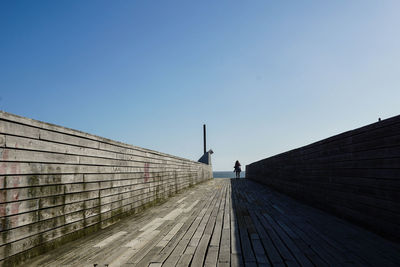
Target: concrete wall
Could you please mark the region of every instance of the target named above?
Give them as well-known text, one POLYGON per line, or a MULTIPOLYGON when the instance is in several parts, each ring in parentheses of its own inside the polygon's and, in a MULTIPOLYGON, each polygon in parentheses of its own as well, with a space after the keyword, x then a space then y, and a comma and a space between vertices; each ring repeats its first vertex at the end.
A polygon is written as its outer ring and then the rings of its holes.
POLYGON ((0 111, 0 230, 1 234, 0 247, 0 265, 9 265, 53 248, 71 240, 113 224, 126 215, 136 212, 185 188, 213 177, 211 166, 158 152, 137 147, 54 125, 32 120, 0 111))
POLYGON ((212 164, 211 159, 211 154, 213 153, 211 149, 210 151, 209 151, 204 154, 203 155, 198 161, 199 162, 209 165, 211 165, 212 164))
POLYGON ((350 220, 394 240, 400 241, 400 115, 392 118, 334 136, 324 140, 281 154, 251 164, 246 167, 246 174, 247 178, 263 183, 291 196, 350 220))

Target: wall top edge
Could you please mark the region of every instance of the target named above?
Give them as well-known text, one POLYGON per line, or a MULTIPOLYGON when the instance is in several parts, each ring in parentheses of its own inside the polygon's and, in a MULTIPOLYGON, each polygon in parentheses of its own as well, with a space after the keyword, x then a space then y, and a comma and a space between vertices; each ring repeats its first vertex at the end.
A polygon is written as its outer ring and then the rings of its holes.
POLYGON ((271 158, 282 156, 286 154, 294 152, 301 149, 308 148, 319 145, 324 143, 328 143, 344 138, 349 137, 369 131, 373 129, 383 128, 386 127, 397 124, 400 124, 400 114, 392 117, 379 121, 363 126, 337 134, 315 142, 296 148, 259 160, 246 165, 247 166, 258 163, 271 158))
POLYGON ((173 158, 181 160, 187 161, 198 164, 207 165, 202 163, 192 160, 165 153, 145 148, 140 147, 114 140, 92 134, 81 131, 58 125, 37 120, 33 119, 10 113, 0 110, 0 120, 13 122, 15 123, 42 129, 64 134, 70 135, 83 138, 90 140, 117 146, 124 148, 131 149, 139 151, 173 158))

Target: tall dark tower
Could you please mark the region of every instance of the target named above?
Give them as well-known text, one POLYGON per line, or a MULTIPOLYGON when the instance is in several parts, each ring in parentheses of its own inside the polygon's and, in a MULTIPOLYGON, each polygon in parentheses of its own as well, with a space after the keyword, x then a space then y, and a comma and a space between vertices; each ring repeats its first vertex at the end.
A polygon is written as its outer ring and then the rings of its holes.
POLYGON ((203 138, 204 142, 203 140, 204 144, 204 154, 206 154, 206 126, 207 125, 203 124, 203 138))

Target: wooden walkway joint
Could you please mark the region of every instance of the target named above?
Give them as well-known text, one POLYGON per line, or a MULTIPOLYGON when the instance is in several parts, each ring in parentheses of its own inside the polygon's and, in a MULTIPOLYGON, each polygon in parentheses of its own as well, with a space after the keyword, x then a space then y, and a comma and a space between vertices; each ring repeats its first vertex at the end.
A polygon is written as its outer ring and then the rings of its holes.
POLYGON ((68 244, 60 248, 35 258, 28 262, 28 266, 149 266, 153 267, 160 266, 350 266, 400 266, 400 246, 365 230, 318 210, 299 203, 260 184, 244 179, 215 179, 196 186, 141 214, 127 218, 120 223, 94 234, 68 244))

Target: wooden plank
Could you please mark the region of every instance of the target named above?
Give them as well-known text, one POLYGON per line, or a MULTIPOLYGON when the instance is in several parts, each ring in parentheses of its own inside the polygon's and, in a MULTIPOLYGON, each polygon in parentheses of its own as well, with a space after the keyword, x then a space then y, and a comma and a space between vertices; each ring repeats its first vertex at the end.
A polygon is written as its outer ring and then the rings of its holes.
POLYGON ((21 136, 28 137, 36 139, 39 139, 39 129, 32 127, 14 123, 12 122, 0 120, 0 133, 4 134, 8 134, 21 136))
MULTIPOLYGON (((67 213, 65 218, 67 221, 74 222, 76 220, 81 218, 82 213, 74 213, 70 215, 68 214, 67 213), (79 217, 75 217, 78 215, 79 215, 79 217)), ((43 227, 40 228, 43 229, 43 227)))
MULTIPOLYGON (((0 260, 22 252, 32 256, 45 248, 59 244, 64 236, 77 236, 89 226, 97 224, 101 227, 107 227, 120 220, 123 214, 136 212, 155 202, 163 199, 182 189, 211 177, 211 167, 200 163, 170 155, 136 147, 62 127, 44 123, 1 112, 0 125, 0 228, 3 236, 0 245, 3 249, 0 260)), ((183 210, 184 214, 194 209, 197 202, 183 210)))
POLYGON ((260 238, 258 234, 253 225, 253 223, 250 216, 245 216, 244 219, 245 222, 247 227, 253 249, 254 254, 256 258, 257 264, 262 265, 270 266, 269 262, 266 255, 265 254, 264 249, 260 240, 260 238))
POLYGON ((58 153, 67 154, 71 154, 88 156, 108 158, 113 159, 117 159, 117 154, 114 152, 105 151, 97 149, 85 148, 78 146, 70 144, 65 144, 48 141, 35 139, 24 137, 7 135, 6 142, 6 147, 11 148, 15 148, 27 150, 32 150, 37 151, 58 153))
POLYGON ((299 264, 297 262, 291 253, 283 242, 272 227, 267 223, 266 219, 262 216, 258 216, 258 218, 266 231, 267 232, 269 237, 272 241, 275 247, 276 247, 280 254, 283 258, 284 262, 289 266, 295 266, 299 264))
MULTIPOLYGON (((223 196, 222 190, 218 192, 217 198, 215 204, 206 214, 202 223, 203 227, 199 229, 204 230, 199 241, 199 235, 195 237, 195 239, 190 243, 193 247, 197 245, 195 252, 192 251, 188 252, 193 254, 193 258, 190 266, 202 266, 205 260, 205 256, 207 251, 209 242, 212 236, 213 231, 218 211, 222 201, 222 194, 223 196), (204 228, 205 222, 206 224, 204 228), (194 245, 193 243, 194 240, 194 245)), ((201 234, 201 231, 196 233, 201 234)))
MULTIPOLYGON (((289 235, 289 236, 299 244, 308 257, 310 257, 314 264, 323 265, 328 263, 336 265, 345 264, 346 260, 340 261, 345 255, 339 254, 341 253, 335 251, 334 247, 331 247, 320 239, 316 238, 319 234, 308 228, 304 219, 303 221, 301 216, 296 216, 287 212, 285 213, 280 212, 279 214, 274 210, 270 200, 264 197, 264 209, 270 213, 272 217, 279 217, 278 222, 284 229, 289 235), (314 256, 315 253, 326 263, 320 262, 319 258, 314 256), (292 224, 291 220, 295 220, 292 224)), ((286 212, 288 207, 285 207, 286 212)))
MULTIPOLYGON (((151 263, 157 263, 152 260, 159 254, 159 253, 163 248, 163 246, 158 246, 159 243, 162 242, 165 237, 171 234, 169 230, 174 226, 174 222, 172 219, 179 221, 182 219, 175 219, 170 216, 175 211, 171 211, 167 214, 163 215, 163 220, 171 219, 170 224, 164 227, 160 227, 161 231, 160 236, 157 240, 153 240, 152 242, 147 244, 144 248, 139 251, 129 259, 130 264, 134 264, 140 266, 147 266, 151 263)), ((190 213, 179 213, 185 215, 182 218, 184 225, 191 222, 187 222, 192 215, 196 216, 197 211, 193 209, 194 210, 187 211, 190 213), (186 217, 188 214, 190 217, 186 217), (191 212, 195 212, 193 214, 191 212)), ((148 223, 147 226, 141 228, 141 230, 150 231, 148 223)), ((174 236, 179 234, 184 226, 178 230, 174 236)), ((184 210, 183 208, 179 208, 180 209, 184 210)), ((200 208, 201 210, 201 205, 200 208)))
MULTIPOLYGON (((348 230, 349 225, 336 226, 329 226, 329 230, 319 233, 315 228, 316 226, 331 225, 332 219, 330 223, 322 222, 322 218, 326 219, 327 215, 320 212, 319 213, 318 217, 314 209, 309 208, 306 210, 300 209, 298 204, 290 213, 297 213, 294 218, 303 218, 307 220, 307 224, 302 223, 298 219, 290 226, 290 230, 298 229, 304 231, 305 234, 310 234, 313 240, 311 241, 312 247, 316 253, 327 260, 332 263, 336 262, 341 265, 350 263, 362 265, 366 265, 368 261, 363 260, 354 251, 354 246, 343 249, 343 245, 338 244, 338 241, 335 241, 335 238, 339 240, 348 239, 344 238, 340 239, 340 236, 348 230), (326 237, 326 232, 331 233, 333 229, 338 230, 340 234, 333 239, 326 237), (307 210, 312 210, 314 215, 311 217, 306 215, 311 213, 307 210), (311 227, 308 223, 313 222, 311 227), (328 256, 333 255, 333 259, 328 256), (315 241, 318 243, 314 245, 315 241)), ((265 203, 270 202, 271 197, 267 198, 264 198, 265 203)), ((286 203, 289 199, 285 200, 281 199, 279 201, 286 203)), ((293 218, 293 215, 287 215, 287 219, 293 218)), ((359 236, 363 238, 364 234, 359 236)), ((304 238, 305 241, 308 238, 304 238)), ((357 243, 360 243, 359 239, 357 243)))
POLYGON ((212 266, 216 266, 217 264, 219 251, 220 247, 221 239, 223 224, 223 219, 225 206, 226 196, 226 188, 225 186, 222 192, 221 200, 214 227, 211 239, 209 244, 208 245, 208 249, 207 254, 205 260, 205 265, 212 266))
POLYGON ((206 203, 197 215, 192 215, 187 222, 168 244, 168 245, 161 250, 158 255, 153 258, 151 262, 158 263, 171 264, 171 266, 177 262, 185 249, 189 241, 191 242, 190 238, 192 238, 198 230, 198 228, 201 223, 206 215, 207 214, 211 214, 211 211, 215 204, 217 200, 217 196, 218 192, 214 192, 211 197, 207 199, 206 203))
POLYGON ((250 211, 250 215, 252 219, 252 221, 260 237, 260 239, 266 252, 270 262, 272 266, 285 266, 284 261, 279 254, 279 253, 264 229, 254 211, 250 211))
POLYGON ((235 210, 234 209, 234 192, 231 185, 232 200, 230 204, 230 216, 231 220, 230 224, 231 230, 231 255, 230 257, 232 266, 244 266, 243 259, 241 251, 240 237, 238 224, 235 210))
POLYGON ((223 213, 223 225, 222 229, 220 246, 219 250, 218 261, 218 266, 230 266, 230 256, 231 234, 231 229, 230 225, 231 221, 230 217, 231 205, 230 201, 231 197, 231 189, 230 182, 227 187, 227 191, 225 197, 225 203, 223 213))
MULTIPOLYGON (((87 237, 87 243, 80 239, 55 253, 57 260, 45 255, 42 261, 36 260, 42 267, 49 266, 76 265, 91 266, 95 263, 102 264, 109 263, 126 251, 120 247, 139 237, 142 232, 155 230, 158 234, 135 252, 126 252, 128 264, 140 266, 183 266, 200 264, 206 266, 246 266, 298 266, 301 261, 304 265, 307 260, 316 266, 333 265, 337 266, 356 265, 376 265, 395 266, 400 260, 398 254, 400 248, 374 235, 315 209, 300 204, 287 197, 247 180, 232 181, 232 189, 229 180, 219 179, 196 187, 199 192, 191 191, 185 194, 185 199, 181 201, 183 195, 178 196, 167 202, 131 219, 121 221, 121 223, 102 231, 99 236, 95 235, 87 237), (243 245, 234 246, 241 241, 238 224, 241 220, 248 236, 251 251, 254 255, 254 261, 242 261, 243 245), (100 247, 94 246, 122 231, 126 233, 100 247), (170 222, 156 226, 157 218, 170 222), (197 254, 198 259, 193 255, 197 254), (238 218, 239 213, 242 217, 238 218)), ((52 236, 49 232, 46 236, 52 236)))
MULTIPOLYGON (((342 257, 337 254, 333 258, 331 255, 324 252, 325 247, 323 243, 319 242, 315 244, 314 240, 311 240, 305 234, 311 233, 306 230, 304 235, 301 231, 306 227, 298 218, 302 218, 299 216, 294 216, 288 212, 287 206, 285 206, 285 212, 280 208, 279 208, 271 202, 271 193, 267 199, 264 192, 262 195, 259 195, 263 204, 262 210, 269 213, 279 224, 298 245, 305 254, 312 260, 314 264, 319 265, 324 265, 327 261, 331 264, 340 265, 340 263, 336 259, 342 257), (289 220, 295 218, 296 218, 295 224, 291 224, 290 228, 286 226, 283 222, 290 223, 289 220), (295 228, 300 227, 300 232, 298 230, 295 234, 295 228), (321 259, 325 259, 325 263, 321 262, 321 259), (302 239, 299 238, 297 234, 301 235, 302 239), (313 249, 315 250, 310 250, 310 248, 313 249)), ((330 251, 334 250, 331 247, 329 250, 330 251)), ((281 200, 280 203, 286 203, 281 200)))
POLYGON ((6 143, 6 136, 2 134, 0 134, 0 147, 5 147, 6 143))
POLYGON ((79 157, 77 156, 62 154, 58 153, 40 152, 25 150, 20 150, 4 148, 0 148, 1 161, 24 162, 56 163, 79 164, 79 157))
MULTIPOLYGON (((329 261, 324 261, 319 255, 319 253, 311 249, 309 243, 304 242, 291 228, 287 227, 285 223, 282 222, 284 214, 280 212, 278 215, 278 213, 274 213, 275 217, 270 212, 272 218, 272 215, 278 226, 282 228, 282 229, 287 235, 291 239, 288 239, 292 245, 289 247, 293 249, 294 244, 299 248, 296 250, 297 254, 296 255, 300 253, 301 255, 305 255, 314 265, 318 266, 322 266, 328 264, 328 262, 331 264, 338 264, 339 266, 339 262, 336 263, 334 258, 329 261)), ((320 247, 318 250, 322 250, 320 247)))
POLYGON ((235 179, 234 185, 235 185, 232 190, 234 193, 234 204, 235 202, 234 208, 236 212, 236 217, 238 221, 238 227, 242 252, 243 260, 246 266, 256 264, 256 259, 254 255, 254 253, 252 249, 246 224, 244 220, 244 216, 246 216, 247 212, 242 204, 239 203, 243 200, 237 198, 241 196, 237 193, 237 186, 236 186, 238 182, 235 179))

